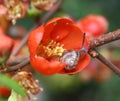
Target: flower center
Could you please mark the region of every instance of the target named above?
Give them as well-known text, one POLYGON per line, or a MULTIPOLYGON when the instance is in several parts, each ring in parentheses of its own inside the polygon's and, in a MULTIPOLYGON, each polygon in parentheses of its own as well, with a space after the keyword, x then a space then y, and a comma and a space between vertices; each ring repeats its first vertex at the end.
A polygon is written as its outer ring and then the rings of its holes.
POLYGON ((65 50, 63 47, 65 45, 63 44, 58 43, 53 40, 52 40, 50 41, 49 41, 47 45, 45 45, 41 42, 39 45, 37 49, 37 56, 41 56, 45 58, 59 57, 62 56, 62 55, 65 50))

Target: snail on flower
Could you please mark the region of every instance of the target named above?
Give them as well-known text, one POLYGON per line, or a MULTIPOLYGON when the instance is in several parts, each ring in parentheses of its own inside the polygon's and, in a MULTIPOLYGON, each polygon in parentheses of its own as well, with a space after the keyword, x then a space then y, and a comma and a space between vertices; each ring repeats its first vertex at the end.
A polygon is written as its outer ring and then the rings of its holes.
POLYGON ((71 71, 75 69, 77 64, 78 64, 78 62, 81 56, 87 53, 88 50, 87 49, 83 47, 84 45, 85 38, 85 34, 84 32, 84 36, 82 44, 82 48, 81 47, 78 51, 72 50, 65 51, 60 59, 60 61, 65 63, 66 65, 65 70, 67 71, 71 71))
POLYGON ((60 18, 55 18, 51 20, 44 25, 42 25, 31 32, 28 39, 28 43, 30 55, 30 62, 33 67, 34 68, 40 73, 44 74, 45 75, 53 75, 58 73, 61 74, 75 74, 79 72, 85 68, 90 62, 90 58, 89 54, 87 54, 86 50, 89 45, 88 41, 84 34, 79 27, 76 26, 72 20, 65 18, 64 18, 58 17, 60 18), (86 49, 83 48, 85 47, 86 49), (81 48, 80 50, 78 49, 81 48))

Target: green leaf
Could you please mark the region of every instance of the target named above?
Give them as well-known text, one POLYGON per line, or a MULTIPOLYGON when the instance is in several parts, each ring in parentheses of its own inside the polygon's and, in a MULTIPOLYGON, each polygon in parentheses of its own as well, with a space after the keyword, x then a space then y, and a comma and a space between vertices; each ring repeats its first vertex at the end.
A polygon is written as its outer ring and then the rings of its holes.
POLYGON ((19 94, 23 97, 27 96, 26 95, 26 92, 24 88, 16 81, 6 76, 7 75, 0 74, 0 85, 3 85, 9 88, 14 90, 15 92, 19 94))

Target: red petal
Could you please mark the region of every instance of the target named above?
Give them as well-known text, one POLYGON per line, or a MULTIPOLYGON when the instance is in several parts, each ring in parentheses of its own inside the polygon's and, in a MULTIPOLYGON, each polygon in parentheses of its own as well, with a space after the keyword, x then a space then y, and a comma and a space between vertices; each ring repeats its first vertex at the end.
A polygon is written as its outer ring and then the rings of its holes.
POLYGON ((44 26, 43 25, 39 27, 31 32, 28 39, 28 45, 30 53, 30 55, 35 55, 36 54, 36 50, 39 44, 42 39, 44 31, 44 26))
MULTIPOLYGON (((66 36, 63 40, 60 41, 61 44, 64 44, 65 49, 69 49, 67 50, 73 49, 77 49, 81 48, 83 42, 83 38, 84 34, 77 26, 73 25, 69 25, 69 26, 71 29, 68 35, 67 34, 67 38, 66 36)), ((87 41, 88 40, 85 40, 85 44, 87 41)))
POLYGON ((83 39, 83 35, 84 35, 82 31, 75 25, 74 25, 72 21, 71 23, 71 20, 64 18, 56 18, 58 19, 54 19, 48 23, 45 27, 45 33, 43 37, 43 40, 45 44, 49 44, 47 43, 51 40, 53 40, 62 44, 64 44, 64 48, 69 49, 77 49, 81 47, 82 45, 83 39))
POLYGON ((65 37, 68 33, 70 28, 67 27, 67 24, 73 24, 73 23, 70 19, 64 18, 58 18, 54 19, 47 23, 45 27, 45 32, 43 38, 43 42, 47 44, 49 44, 47 43, 51 40, 55 40, 58 41, 65 37), (58 32, 55 32, 56 31, 58 32))
POLYGON ((55 74, 66 66, 64 65, 66 64, 62 63, 58 62, 60 61, 49 61, 51 62, 48 61, 42 57, 34 57, 36 56, 33 57, 32 55, 31 59, 31 63, 34 68, 40 73, 41 73, 45 75, 51 75, 55 74))
POLYGON ((71 20, 67 18, 61 17, 63 18, 59 17, 58 18, 54 18, 47 23, 46 26, 51 25, 49 24, 53 24, 57 22, 57 23, 62 22, 64 22, 67 23, 65 22, 69 23, 73 23, 72 20, 71 20))

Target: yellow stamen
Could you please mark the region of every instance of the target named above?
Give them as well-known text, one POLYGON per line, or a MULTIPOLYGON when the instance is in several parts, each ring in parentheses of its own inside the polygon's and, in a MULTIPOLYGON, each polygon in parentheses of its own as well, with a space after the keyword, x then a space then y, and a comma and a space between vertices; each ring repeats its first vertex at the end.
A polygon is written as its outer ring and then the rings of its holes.
POLYGON ((45 45, 42 43, 40 43, 39 47, 38 45, 37 54, 38 56, 42 56, 46 58, 49 58, 55 56, 59 56, 57 57, 61 56, 62 56, 62 55, 65 50, 63 47, 64 45, 56 42, 53 40, 52 40, 47 44, 49 45, 45 45))

